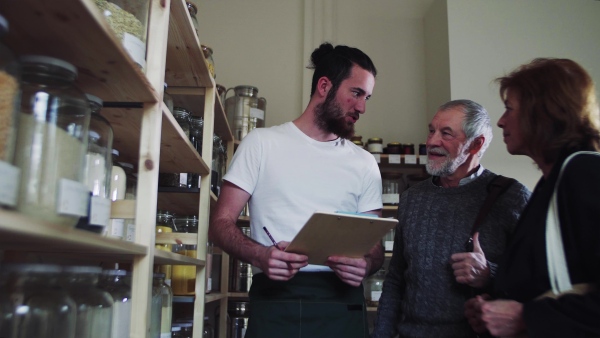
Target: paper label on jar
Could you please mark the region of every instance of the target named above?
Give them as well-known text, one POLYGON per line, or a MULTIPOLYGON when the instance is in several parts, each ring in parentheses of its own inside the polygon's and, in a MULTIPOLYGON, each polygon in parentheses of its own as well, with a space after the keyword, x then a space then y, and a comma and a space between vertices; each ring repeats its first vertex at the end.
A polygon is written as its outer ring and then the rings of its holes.
POLYGON ((419 163, 423 165, 424 165, 428 163, 428 155, 419 155, 419 163))
POLYGON ((380 297, 381 297, 382 291, 372 291, 370 292, 371 296, 371 301, 379 301, 380 297))
POLYGON ((393 247, 394 241, 384 241, 384 245, 385 251, 393 251, 393 247))
POLYGON ((412 155, 406 154, 408 155, 404 155, 405 164, 417 164, 417 159, 416 155, 412 155))
POLYGON ((168 333, 162 333, 160 334, 160 338, 170 338, 172 337, 172 333, 170 332, 168 333))
POLYGON ((382 203, 387 204, 399 204, 399 194, 382 194, 382 203))
POLYGON ((381 158, 380 154, 372 154, 374 157, 377 163, 381 163, 381 158))
POLYGON ((143 70, 145 67, 145 59, 146 47, 145 43, 138 38, 131 34, 125 32, 123 35, 123 46, 135 63, 137 63, 143 70))
POLYGON ((390 164, 400 164, 401 162, 401 155, 397 154, 389 154, 388 156, 388 160, 390 164))
POLYGON ((124 230, 124 226, 125 220, 123 219, 111 219, 110 222, 108 229, 107 234, 108 237, 121 238, 123 238, 124 230))
POLYGON ((179 186, 182 187, 187 187, 187 173, 180 173, 179 176, 179 186))
POLYGON ((126 223, 125 232, 125 239, 128 241, 133 242, 135 239, 135 220, 131 219, 127 219, 125 223, 126 223))
POLYGON ((0 160, 0 204, 10 206, 16 206, 17 199, 20 179, 20 170, 19 168, 8 163, 0 160))
POLYGON ((84 217, 87 216, 89 199, 89 191, 86 185, 76 181, 62 178, 58 181, 57 198, 57 213, 64 215, 72 215, 84 217))
POLYGON ((265 114, 264 110, 259 109, 255 108, 250 108, 250 117, 260 119, 260 120, 264 120, 265 118, 265 114))
POLYGON ((104 226, 104 227, 108 226, 110 219, 110 214, 111 202, 109 199, 96 196, 91 197, 90 205, 89 224, 94 225, 104 226))

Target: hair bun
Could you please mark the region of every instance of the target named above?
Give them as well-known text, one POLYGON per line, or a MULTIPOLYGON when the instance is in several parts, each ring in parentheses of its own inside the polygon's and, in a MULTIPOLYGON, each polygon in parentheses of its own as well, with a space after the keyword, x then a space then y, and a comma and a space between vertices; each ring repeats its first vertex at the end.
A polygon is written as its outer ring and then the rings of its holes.
POLYGON ((327 42, 324 42, 317 48, 312 52, 311 57, 310 59, 311 63, 308 67, 309 69, 313 69, 317 67, 326 56, 334 51, 334 47, 331 43, 327 42))

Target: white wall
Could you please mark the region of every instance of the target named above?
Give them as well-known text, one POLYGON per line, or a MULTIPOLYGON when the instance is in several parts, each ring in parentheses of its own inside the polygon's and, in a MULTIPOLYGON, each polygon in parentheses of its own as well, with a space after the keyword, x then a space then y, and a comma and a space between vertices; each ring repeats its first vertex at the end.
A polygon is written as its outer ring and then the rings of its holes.
MULTIPOLYGON (((469 98, 479 102, 487 108, 495 126, 503 111, 503 104, 499 98, 497 85, 492 81, 497 77, 505 75, 519 65, 537 57, 555 57, 570 58, 578 62, 591 73, 596 82, 600 81, 600 1, 586 0, 510 0, 494 1, 472 0, 447 0, 450 56, 451 99, 469 98)), ((501 128, 495 127, 494 132, 495 137, 483 159, 484 166, 498 173, 516 178, 532 189, 541 175, 528 157, 508 155, 502 140, 501 128)))

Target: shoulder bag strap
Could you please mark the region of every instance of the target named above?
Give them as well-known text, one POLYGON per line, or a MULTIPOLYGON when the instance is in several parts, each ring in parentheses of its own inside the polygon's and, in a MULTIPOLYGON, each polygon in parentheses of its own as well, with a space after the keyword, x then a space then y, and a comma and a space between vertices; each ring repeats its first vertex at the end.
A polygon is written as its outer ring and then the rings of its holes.
POLYGON ((471 231, 470 236, 465 246, 467 252, 473 252, 473 238, 474 234, 478 231, 485 218, 489 212, 491 208, 497 199, 501 194, 505 192, 512 183, 516 182, 516 180, 501 175, 497 175, 488 185, 488 194, 476 218, 471 231))
POLYGON ((580 151, 572 154, 566 158, 561 167, 549 204, 546 221, 546 248, 548 271, 552 292, 556 295, 569 291, 573 288, 568 271, 560 227, 560 223, 558 209, 557 194, 560 181, 565 168, 572 158, 580 154, 587 154, 600 156, 600 153, 589 151, 580 151))

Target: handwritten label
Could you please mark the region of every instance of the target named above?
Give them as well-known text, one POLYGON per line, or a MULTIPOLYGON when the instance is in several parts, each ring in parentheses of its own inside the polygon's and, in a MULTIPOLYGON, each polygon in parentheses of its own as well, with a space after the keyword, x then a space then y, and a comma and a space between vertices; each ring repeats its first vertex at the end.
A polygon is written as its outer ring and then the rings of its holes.
POLYGON ((89 191, 86 185, 76 181, 62 178, 58 181, 57 198, 57 214, 80 216, 83 217, 87 216, 89 199, 89 191))
POLYGON ((90 203, 90 209, 89 222, 91 225, 108 226, 110 219, 111 200, 97 196, 92 196, 90 203))
POLYGON ((401 155, 397 154, 389 154, 388 156, 388 160, 390 164, 400 164, 401 162, 401 155))
POLYGON ((419 155, 419 163, 423 165, 424 165, 428 163, 428 155, 419 155))
POLYGON ((20 179, 20 169, 4 161, 0 161, 0 204, 10 206, 16 206, 17 199, 20 179))
POLYGON ((417 164, 417 159, 416 155, 404 155, 405 164, 417 164))

